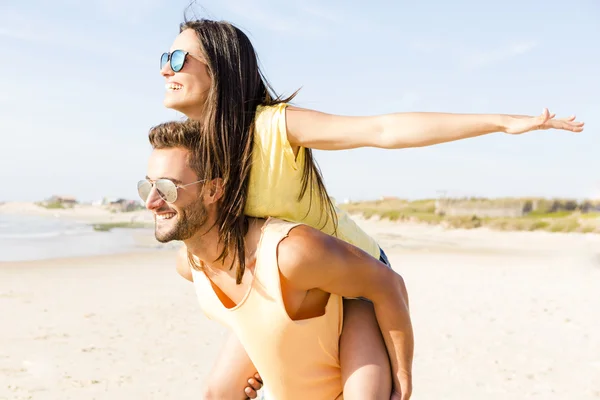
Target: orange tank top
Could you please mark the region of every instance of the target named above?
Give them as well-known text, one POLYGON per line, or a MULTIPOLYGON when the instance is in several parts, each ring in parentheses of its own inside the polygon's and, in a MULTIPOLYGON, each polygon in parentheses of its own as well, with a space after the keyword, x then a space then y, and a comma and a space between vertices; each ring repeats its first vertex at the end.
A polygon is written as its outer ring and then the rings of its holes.
POLYGON ((260 374, 271 396, 278 400, 343 400, 339 353, 339 338, 342 330, 343 314, 342 296, 331 294, 328 301, 324 315, 306 320, 295 321, 291 320, 285 309, 281 291, 280 276, 277 258, 277 246, 297 224, 271 218, 264 223, 258 248, 253 280, 248 291, 241 302, 232 308, 226 308, 218 297, 205 273, 192 269, 195 288, 200 305, 208 317, 219 321, 234 331, 260 374))

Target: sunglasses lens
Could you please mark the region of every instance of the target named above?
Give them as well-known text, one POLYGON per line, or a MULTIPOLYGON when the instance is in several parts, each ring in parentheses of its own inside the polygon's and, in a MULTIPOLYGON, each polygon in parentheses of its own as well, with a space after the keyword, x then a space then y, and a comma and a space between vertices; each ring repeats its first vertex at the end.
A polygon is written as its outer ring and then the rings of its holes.
POLYGON ((162 70, 164 67, 169 61, 169 53, 164 53, 161 55, 160 62, 160 69, 162 70))
POLYGON ((155 182, 156 188, 160 195, 163 200, 169 203, 174 203, 177 199, 177 187, 172 181, 164 179, 160 179, 155 182))
POLYGON ((186 54, 181 50, 175 50, 171 55, 171 67, 174 72, 179 72, 183 68, 185 60, 186 54))
POLYGON ((150 193, 152 187, 151 183, 146 180, 140 180, 137 185, 138 193, 142 201, 146 202, 147 199, 150 193))

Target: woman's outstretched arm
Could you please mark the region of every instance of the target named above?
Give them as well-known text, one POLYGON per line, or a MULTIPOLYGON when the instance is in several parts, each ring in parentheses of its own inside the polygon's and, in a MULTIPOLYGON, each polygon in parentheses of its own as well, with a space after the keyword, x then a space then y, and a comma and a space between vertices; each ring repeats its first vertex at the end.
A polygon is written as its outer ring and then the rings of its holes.
POLYGON ((396 149, 426 146, 480 136, 496 132, 519 134, 535 130, 555 129, 581 133, 584 123, 575 121, 575 116, 558 119, 545 108, 540 116, 528 116, 493 114, 464 114, 417 112, 397 113, 362 117, 333 115, 311 110, 290 107, 286 111, 286 120, 288 140, 293 147, 303 147, 324 150, 340 150, 364 147, 372 147, 388 149, 396 149))

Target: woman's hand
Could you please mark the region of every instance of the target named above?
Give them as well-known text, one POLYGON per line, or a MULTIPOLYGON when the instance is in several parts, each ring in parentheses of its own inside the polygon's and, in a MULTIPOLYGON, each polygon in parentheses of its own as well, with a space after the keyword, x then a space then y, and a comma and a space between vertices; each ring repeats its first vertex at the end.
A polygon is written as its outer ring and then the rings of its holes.
POLYGON ((583 131, 584 122, 575 122, 575 117, 574 115, 567 118, 555 119, 555 114, 551 114, 547 108, 544 109, 541 115, 536 117, 526 116, 509 116, 505 129, 505 132, 511 134, 520 134, 536 130, 541 130, 554 129, 565 130, 573 132, 579 132, 583 131))

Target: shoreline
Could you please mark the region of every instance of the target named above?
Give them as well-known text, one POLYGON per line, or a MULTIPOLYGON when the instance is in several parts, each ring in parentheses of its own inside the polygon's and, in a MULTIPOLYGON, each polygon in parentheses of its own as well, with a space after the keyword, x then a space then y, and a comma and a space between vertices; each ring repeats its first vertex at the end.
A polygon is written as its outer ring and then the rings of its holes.
POLYGON ((80 255, 69 257, 59 257, 43 259, 10 261, 0 261, 0 269, 21 268, 30 268, 39 269, 52 268, 58 265, 65 267, 76 267, 81 264, 91 263, 92 264, 100 264, 116 262, 122 262, 126 260, 130 260, 136 262, 158 259, 165 257, 173 257, 173 265, 178 249, 149 249, 143 250, 113 253, 86 255, 80 255))
POLYGON ((140 258, 146 258, 150 259, 160 257, 164 254, 171 254, 174 260, 178 250, 175 248, 149 248, 147 249, 122 251, 118 252, 68 256, 59 256, 50 258, 17 260, 11 261, 4 261, 0 260, 0 269, 19 268, 46 268, 43 264, 54 266, 57 264, 72 265, 77 265, 90 262, 95 263, 99 263, 127 259, 137 260, 140 258))
MULTIPOLYGON (((508 251, 518 256, 527 256, 535 253, 558 254, 575 249, 593 258, 600 257, 600 235, 591 233, 532 231, 503 231, 482 227, 475 229, 451 228, 440 225, 406 221, 393 221, 375 216, 368 218, 353 213, 353 218, 360 227, 371 234, 386 252, 393 251, 401 253, 430 253, 463 254, 476 253, 482 255, 504 254, 508 251)), ((182 243, 178 242, 163 244, 154 239, 152 228, 122 225, 132 222, 153 225, 153 216, 148 210, 142 210, 124 213, 112 213, 103 207, 87 205, 75 207, 71 209, 46 209, 31 203, 5 203, 0 206, 0 215, 46 217, 90 226, 108 224, 112 229, 97 229, 89 236, 109 241, 112 236, 123 242, 125 238, 130 243, 116 251, 73 255, 66 258, 77 258, 94 257, 98 255, 124 254, 154 251, 167 251, 181 247, 182 243)), ((29 245, 36 246, 41 243, 51 243, 24 239, 18 244, 22 247, 29 245)), ((40 261, 65 258, 59 255, 39 258, 40 261)), ((65 241, 79 239, 68 236, 60 239, 60 244, 64 246, 65 241)), ((17 263, 22 260, 2 260, 0 264, 17 263)), ((27 259, 21 261, 35 261, 27 259)))
MULTIPOLYGON (((77 205, 71 208, 57 209, 50 209, 37 205, 32 202, 6 202, 0 204, 0 215, 42 217, 77 222, 91 226, 98 225, 113 225, 117 228, 131 229, 127 224, 131 224, 135 228, 152 228, 154 221, 152 213, 146 209, 127 212, 112 212, 104 206, 84 205, 77 205)), ((499 232, 508 233, 525 233, 559 235, 565 235, 600 236, 598 232, 557 231, 535 230, 503 229, 495 229, 485 225, 473 228, 455 227, 442 223, 427 222, 411 219, 391 219, 377 214, 366 216, 363 212, 355 210, 348 210, 349 215, 359 224, 372 222, 377 223, 391 223, 396 226, 419 227, 427 227, 449 231, 499 232)))
POLYGON ((0 204, 0 215, 25 216, 45 217, 90 224, 121 223, 132 222, 149 223, 153 223, 153 216, 148 210, 139 210, 128 212, 111 212, 107 207, 90 205, 76 205, 71 208, 56 209, 43 207, 31 202, 8 202, 0 204))
POLYGON ((45 261, 63 258, 77 258, 158 250, 167 250, 179 247, 180 242, 160 243, 154 238, 153 227, 154 223, 152 213, 142 210, 126 213, 114 213, 103 207, 87 205, 66 209, 47 209, 31 203, 5 203, 0 206, 0 221, 3 225, 0 229, 0 263, 12 263, 37 260, 45 261))

